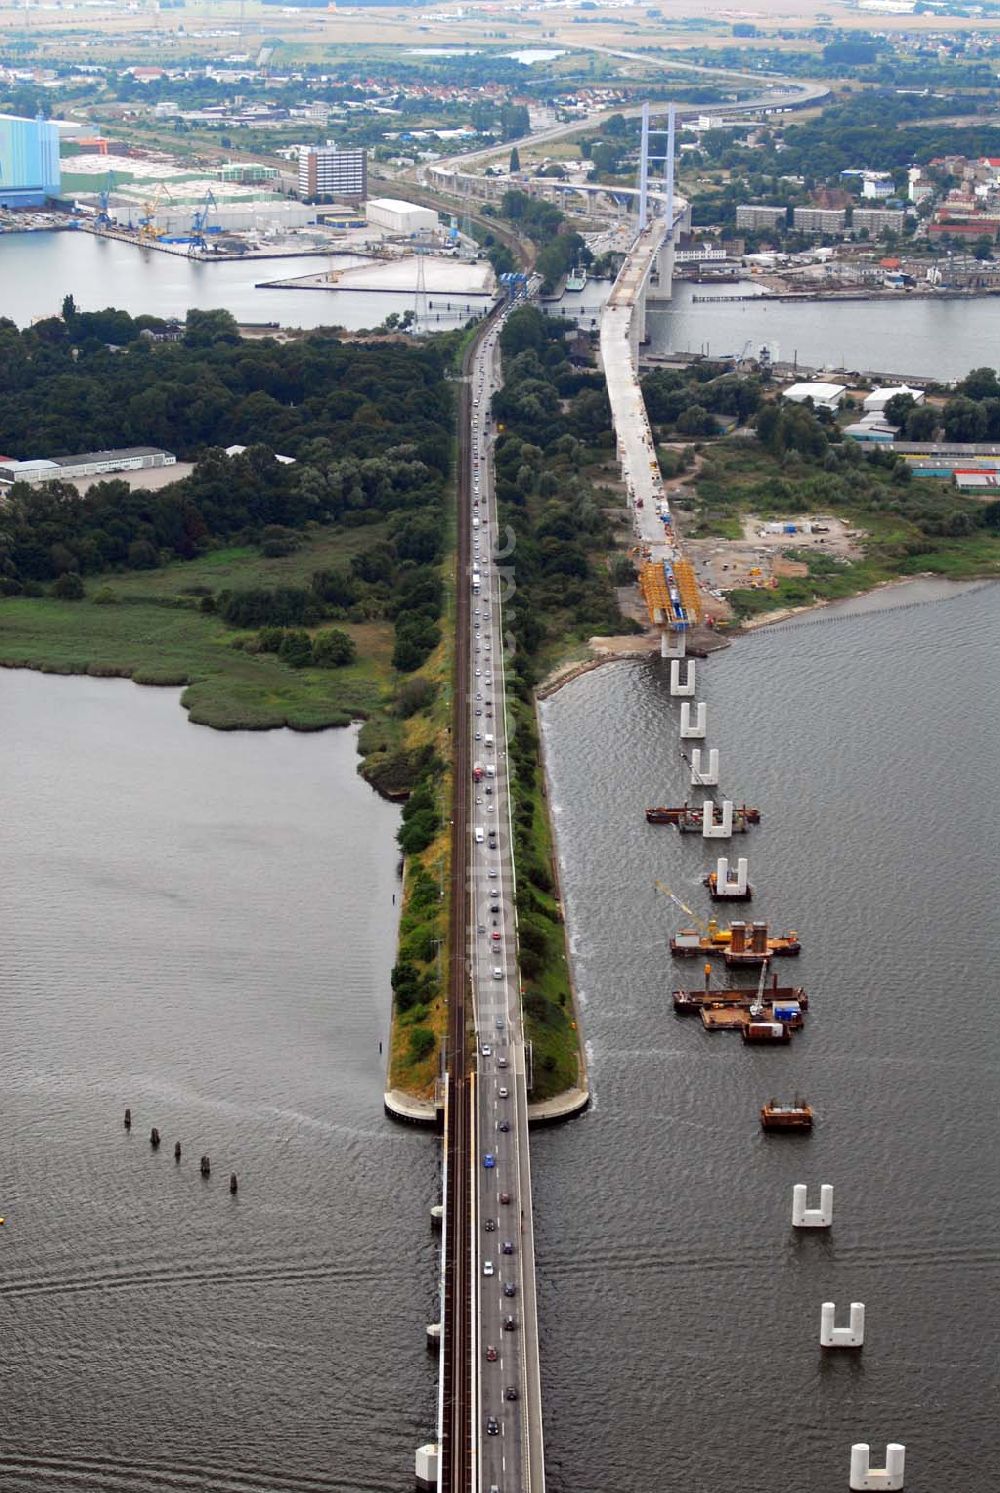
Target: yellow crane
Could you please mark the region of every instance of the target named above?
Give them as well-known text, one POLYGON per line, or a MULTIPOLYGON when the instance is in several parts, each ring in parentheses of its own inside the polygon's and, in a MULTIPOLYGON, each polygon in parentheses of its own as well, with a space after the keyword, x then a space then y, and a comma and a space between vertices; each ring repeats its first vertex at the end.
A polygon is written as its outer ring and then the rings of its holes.
POLYGON ((173 200, 169 188, 164 182, 158 182, 152 194, 143 204, 143 213, 139 219, 139 233, 142 238, 159 238, 160 234, 156 227, 156 217, 159 206, 164 196, 173 200))
POLYGON ((703 936, 721 945, 729 944, 731 937, 729 929, 721 929, 717 920, 713 916, 706 923, 660 880, 656 880, 654 884, 658 890, 670 899, 679 908, 690 917, 703 936))

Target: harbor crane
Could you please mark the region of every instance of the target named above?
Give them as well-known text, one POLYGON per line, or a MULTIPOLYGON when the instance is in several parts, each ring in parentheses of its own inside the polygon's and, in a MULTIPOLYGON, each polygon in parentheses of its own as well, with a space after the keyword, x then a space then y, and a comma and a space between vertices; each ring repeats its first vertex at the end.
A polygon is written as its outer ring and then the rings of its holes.
POLYGON ((188 249, 189 255, 198 250, 203 250, 207 247, 205 232, 210 211, 218 205, 211 188, 207 188, 202 204, 194 212, 188 249))
POLYGON ((98 202, 98 211, 94 221, 96 227, 105 228, 112 226, 112 220, 109 211, 109 200, 115 185, 115 177, 113 171, 109 170, 102 188, 99 193, 98 202))
POLYGON ((143 212, 138 221, 140 238, 154 239, 159 236, 156 226, 156 214, 163 197, 172 198, 169 188, 164 182, 159 182, 150 198, 143 203, 143 212))

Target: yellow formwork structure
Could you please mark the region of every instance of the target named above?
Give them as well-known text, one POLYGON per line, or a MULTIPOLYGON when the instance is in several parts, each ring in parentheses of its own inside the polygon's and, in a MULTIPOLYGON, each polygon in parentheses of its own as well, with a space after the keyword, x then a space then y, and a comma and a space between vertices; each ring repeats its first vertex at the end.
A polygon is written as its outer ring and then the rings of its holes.
POLYGON ((702 609, 700 593, 692 566, 686 559, 679 559, 673 564, 674 575, 682 604, 691 622, 700 622, 702 615, 702 609))
POLYGON ((647 561, 640 569, 638 583, 648 610, 651 623, 661 624, 669 620, 672 614, 670 597, 662 562, 647 561))

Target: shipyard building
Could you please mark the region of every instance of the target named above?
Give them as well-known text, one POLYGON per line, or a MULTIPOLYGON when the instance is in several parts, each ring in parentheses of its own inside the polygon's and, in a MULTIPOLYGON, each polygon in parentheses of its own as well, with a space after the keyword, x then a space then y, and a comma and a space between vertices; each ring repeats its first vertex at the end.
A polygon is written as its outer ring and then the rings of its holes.
POLYGON ((0 208, 24 208, 43 207, 48 198, 58 197, 60 189, 59 125, 41 118, 32 119, 0 114, 0 208))

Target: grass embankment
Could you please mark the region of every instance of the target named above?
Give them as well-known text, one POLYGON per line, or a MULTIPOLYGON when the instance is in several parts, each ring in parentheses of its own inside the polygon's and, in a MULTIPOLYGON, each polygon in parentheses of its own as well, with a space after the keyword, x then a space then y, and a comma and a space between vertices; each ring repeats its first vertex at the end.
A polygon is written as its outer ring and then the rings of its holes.
POLYGON ((778 578, 775 588, 735 590, 726 594, 738 618, 749 618, 780 610, 847 598, 891 581, 928 573, 959 580, 1000 575, 1000 532, 978 526, 984 505, 957 492, 948 482, 914 477, 900 482, 890 468, 879 466, 861 453, 835 472, 807 459, 783 460, 754 441, 723 440, 706 447, 704 463, 696 479, 695 525, 687 530, 694 538, 705 532, 740 538, 739 514, 751 512, 765 519, 829 512, 865 533, 863 558, 852 561, 812 549, 790 550, 787 557, 808 565, 808 576, 778 578))
POLYGON ((580 1075, 579 1038, 571 989, 563 910, 558 895, 558 877, 534 705, 514 696, 508 701, 509 757, 517 871, 517 894, 522 1003, 528 1037, 532 1045, 533 1073, 532 1102, 543 1101, 577 1085, 580 1075))
POLYGON ((267 559, 255 548, 220 549, 195 560, 170 564, 158 570, 112 575, 88 582, 88 593, 82 601, 13 597, 0 603, 0 664, 57 673, 132 677, 137 683, 186 686, 180 701, 194 723, 225 730, 289 727, 303 731, 343 725, 385 709, 393 690, 393 625, 384 621, 338 624, 357 645, 357 661, 341 669, 291 668, 272 654, 249 654, 237 645, 249 635, 200 610, 203 597, 228 588, 304 584, 313 572, 336 564, 385 537, 381 524, 363 528, 315 532, 292 555, 267 559), (98 605, 93 598, 110 593, 113 600, 98 605))

